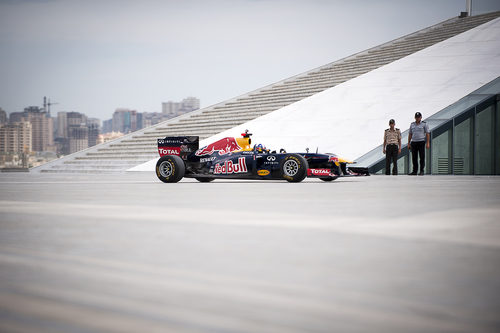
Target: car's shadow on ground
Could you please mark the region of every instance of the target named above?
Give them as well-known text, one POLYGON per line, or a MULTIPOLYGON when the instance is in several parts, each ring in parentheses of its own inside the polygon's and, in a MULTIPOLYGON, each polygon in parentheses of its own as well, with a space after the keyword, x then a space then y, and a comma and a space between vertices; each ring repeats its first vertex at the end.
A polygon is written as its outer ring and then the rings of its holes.
POLYGON ((215 184, 274 184, 329 184, 341 182, 354 182, 351 180, 347 180, 347 179, 331 181, 327 182, 318 180, 319 181, 305 181, 293 183, 294 182, 288 182, 284 180, 225 180, 217 179, 211 182, 199 182, 195 180, 183 180, 175 184, 191 184, 196 183, 208 186, 215 184))

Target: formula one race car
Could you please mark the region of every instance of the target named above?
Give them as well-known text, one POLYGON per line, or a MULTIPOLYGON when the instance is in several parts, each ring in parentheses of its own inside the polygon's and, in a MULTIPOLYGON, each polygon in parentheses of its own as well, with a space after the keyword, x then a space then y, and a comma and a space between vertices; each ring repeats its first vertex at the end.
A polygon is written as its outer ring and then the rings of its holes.
POLYGON ((185 136, 167 137, 163 139, 158 139, 158 151, 161 156, 156 165, 156 174, 161 181, 168 183, 177 182, 184 177, 194 178, 201 182, 209 182, 215 179, 237 179, 286 180, 290 182, 299 182, 308 177, 314 177, 326 181, 331 181, 339 177, 348 176, 368 175, 368 169, 362 168, 346 167, 351 163, 333 154, 303 153, 288 153, 282 148, 279 153, 268 150, 260 144, 251 147, 251 134, 246 131, 241 138, 227 137, 199 149, 199 136, 185 136))

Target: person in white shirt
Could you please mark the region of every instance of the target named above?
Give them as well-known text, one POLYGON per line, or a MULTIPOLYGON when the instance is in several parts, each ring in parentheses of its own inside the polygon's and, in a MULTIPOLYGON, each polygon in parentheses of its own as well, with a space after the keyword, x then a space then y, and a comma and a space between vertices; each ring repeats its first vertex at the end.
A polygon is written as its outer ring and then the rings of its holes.
POLYGON ((420 171, 419 175, 423 176, 425 171, 425 148, 430 149, 430 133, 429 128, 426 122, 422 120, 422 114, 419 112, 415 112, 415 122, 412 122, 410 126, 408 138, 408 149, 410 149, 412 153, 412 159, 413 171, 408 175, 417 175, 418 165, 418 157, 420 157, 420 171))

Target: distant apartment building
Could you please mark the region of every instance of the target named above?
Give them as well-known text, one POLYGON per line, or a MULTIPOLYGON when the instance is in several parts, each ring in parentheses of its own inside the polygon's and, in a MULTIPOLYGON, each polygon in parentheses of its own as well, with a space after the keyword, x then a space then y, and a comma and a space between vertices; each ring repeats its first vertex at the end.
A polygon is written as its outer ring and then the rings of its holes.
POLYGON ((176 117, 185 113, 190 112, 196 110, 200 108, 200 99, 193 97, 188 97, 179 102, 175 102, 171 101, 162 103, 162 114, 168 119, 176 117))
POLYGON ((144 112, 143 114, 142 112, 143 128, 144 128, 152 126, 168 119, 170 118, 165 115, 166 114, 154 112, 152 113, 144 112))
POLYGON ((66 114, 67 119, 67 123, 68 127, 72 125, 77 125, 86 124, 87 122, 87 116, 84 114, 77 112, 67 112, 67 116, 66 114))
POLYGON ((0 124, 0 152, 7 153, 28 153, 32 151, 32 125, 28 122, 25 121, 8 124, 0 124))
MULTIPOLYGON (((31 123, 32 127, 32 147, 33 151, 41 152, 42 151, 51 151, 55 150, 53 138, 53 121, 44 110, 40 108, 35 106, 31 106, 24 109, 24 115, 20 120, 24 119, 31 123)), ((11 117, 10 121, 12 124, 13 120, 11 117)))
POLYGON ((109 120, 104 120, 103 123, 102 129, 102 133, 111 133, 113 130, 113 126, 112 119, 107 119, 109 120))
POLYGON ((68 128, 69 150, 69 154, 85 149, 89 147, 89 127, 84 123, 76 125, 69 125, 68 128))
POLYGON ((59 112, 57 113, 56 128, 56 138, 67 138, 68 136, 67 128, 68 126, 67 117, 67 113, 69 112, 59 112))
POLYGON ((9 116, 9 123, 14 123, 24 121, 28 120, 27 119, 25 112, 11 112, 9 116))
POLYGON ((8 117, 6 111, 1 108, 0 109, 0 125, 2 124, 6 124, 8 121, 8 117))
POLYGON ((99 128, 101 127, 101 120, 97 118, 87 118, 87 125, 91 125, 95 126, 99 128))
POLYGON ((88 147, 90 147, 94 146, 99 143, 99 133, 100 135, 99 125, 95 123, 90 123, 87 125, 88 129, 88 147))
POLYGON ((96 118, 88 118, 85 114, 77 112, 58 112, 57 119, 57 136, 56 141, 58 153, 64 155, 70 154, 97 144, 100 130, 100 120, 96 118))
POLYGON ((162 105, 162 113, 165 115, 170 116, 172 117, 176 115, 180 109, 180 103, 178 102, 168 101, 170 102, 163 102, 162 105))
POLYGON ((192 97, 187 97, 181 101, 181 108, 180 110, 184 112, 190 112, 196 110, 200 108, 200 101, 198 98, 192 97))
POLYGON ((120 108, 115 110, 113 114, 112 123, 112 131, 116 132, 127 133, 133 132, 138 130, 142 128, 142 114, 134 110, 120 108))
POLYGON ((7 123, 0 124, 0 167, 28 167, 28 155, 32 150, 32 139, 31 134, 32 132, 31 123, 24 121, 25 122, 7 123))

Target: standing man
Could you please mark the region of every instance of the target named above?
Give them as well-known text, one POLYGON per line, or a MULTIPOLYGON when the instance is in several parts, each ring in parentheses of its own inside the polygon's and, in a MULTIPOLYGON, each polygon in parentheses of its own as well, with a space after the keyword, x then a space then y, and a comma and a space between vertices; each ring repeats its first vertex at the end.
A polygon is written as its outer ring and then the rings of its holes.
POLYGON ((420 112, 415 112, 415 122, 412 122, 410 126, 408 140, 408 149, 410 149, 412 153, 412 158, 413 172, 409 175, 417 175, 418 165, 418 154, 420 158, 420 171, 419 175, 423 176, 425 168, 425 148, 430 149, 430 133, 429 128, 426 122, 422 121, 422 116, 420 112))
POLYGON ((399 129, 395 127, 395 120, 390 118, 389 124, 390 128, 385 130, 384 134, 383 153, 386 154, 386 175, 390 175, 390 165, 392 160, 393 164, 393 168, 392 175, 398 175, 397 164, 397 157, 401 152, 401 133, 399 129))

